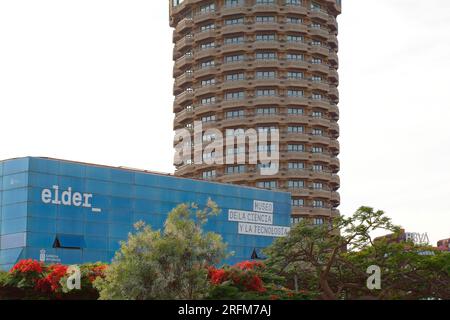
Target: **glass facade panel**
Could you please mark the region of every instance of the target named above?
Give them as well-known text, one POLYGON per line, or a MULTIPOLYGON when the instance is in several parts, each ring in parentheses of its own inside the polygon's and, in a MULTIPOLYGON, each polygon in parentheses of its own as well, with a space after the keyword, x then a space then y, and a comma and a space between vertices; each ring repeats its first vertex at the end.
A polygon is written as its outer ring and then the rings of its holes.
POLYGON ((167 213, 181 203, 198 203, 201 208, 211 199, 216 202, 221 209, 221 214, 209 220, 204 230, 219 233, 228 244, 228 250, 236 253, 224 263, 231 263, 250 259, 254 250, 260 250, 272 243, 275 237, 270 234, 257 234, 242 229, 242 225, 249 222, 231 220, 229 215, 233 210, 253 211, 255 200, 273 203, 273 226, 287 228, 290 224, 290 194, 239 186, 186 179, 165 175, 58 160, 43 158, 24 158, 0 162, 0 218, 0 268, 7 269, 19 258, 43 259, 46 263, 59 263, 68 264, 101 261, 110 262, 119 246, 119 242, 127 239, 128 233, 134 231, 133 224, 138 221, 143 221, 156 230, 163 228, 167 213))

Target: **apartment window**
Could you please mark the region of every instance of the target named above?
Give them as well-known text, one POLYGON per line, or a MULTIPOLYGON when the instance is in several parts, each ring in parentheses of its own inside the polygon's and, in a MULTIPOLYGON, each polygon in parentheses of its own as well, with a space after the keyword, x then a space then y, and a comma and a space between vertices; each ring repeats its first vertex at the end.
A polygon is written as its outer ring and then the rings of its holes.
POLYGON ((303 189, 304 187, 304 181, 300 180, 289 180, 288 183, 288 188, 293 189, 303 189))
POLYGON ((304 113, 304 109, 302 108, 288 108, 288 115, 303 115, 304 113))
POLYGON ((322 42, 318 40, 312 40, 311 45, 316 46, 321 46, 322 44, 322 42))
POLYGON ((286 23, 291 24, 300 24, 304 21, 300 18, 296 17, 287 17, 286 19, 286 23))
POLYGON ((323 59, 314 57, 311 62, 313 63, 311 64, 322 64, 322 60, 323 59))
POLYGON ((215 159, 215 152, 210 152, 208 153, 203 153, 203 160, 208 161, 216 160, 215 159))
POLYGON ((304 60, 304 56, 303 54, 299 54, 289 53, 286 55, 286 59, 290 61, 302 61, 304 60))
POLYGON ((312 186, 314 190, 323 190, 323 185, 322 183, 314 182, 312 186))
POLYGON ((257 115, 273 115, 277 113, 277 108, 275 107, 264 107, 262 108, 257 108, 257 115))
POLYGON ((229 92, 225 94, 225 99, 228 100, 234 100, 243 99, 244 97, 245 96, 243 91, 240 91, 236 92, 229 92))
POLYGON ((256 90, 256 95, 257 97, 268 96, 276 96, 276 90, 274 89, 260 89, 256 90))
POLYGON ((288 144, 288 152, 304 152, 304 145, 302 144, 288 144))
POLYGON ((278 149, 276 145, 258 145, 257 150, 259 152, 268 153, 266 154, 271 153, 277 151, 278 149))
POLYGON ((302 0, 286 0, 285 4, 288 5, 293 5, 298 6, 302 5, 302 0))
POLYGON ((262 5, 266 5, 275 4, 275 0, 256 0, 255 4, 262 5))
POLYGON ((287 132, 290 133, 303 133, 304 131, 304 127, 302 126, 288 126, 287 132))
POLYGON ((292 217, 291 220, 291 225, 295 225, 300 223, 305 219, 302 217, 292 217))
POLYGON ((312 153, 323 153, 323 147, 315 146, 313 146, 312 149, 312 153))
POLYGON ((314 128, 312 131, 312 135, 317 136, 323 136, 323 131, 322 129, 314 128))
POLYGON ((321 29, 321 24, 314 22, 311 24, 311 28, 316 29, 321 29))
POLYGON ((172 2, 174 7, 179 5, 185 0, 173 0, 173 2, 172 2))
POLYGON ((204 105, 214 104, 216 102, 216 98, 213 96, 209 97, 206 97, 201 99, 201 104, 204 105))
POLYGON ((303 42, 303 36, 293 35, 287 35, 286 39, 288 43, 289 42, 303 42))
POLYGON ((315 2, 312 2, 311 5, 311 9, 316 10, 321 10, 321 5, 315 2))
POLYGON ((273 60, 277 59, 277 54, 274 52, 257 52, 256 55, 256 59, 259 60, 273 60))
POLYGON ((211 3, 200 7, 200 13, 204 14, 205 13, 210 13, 215 11, 215 4, 213 3, 211 3))
POLYGON ((287 92, 287 96, 290 97, 303 97, 304 94, 303 90, 292 89, 288 89, 287 92))
POLYGON ((216 134, 212 133, 208 133, 207 135, 206 132, 203 136, 203 141, 206 142, 210 142, 216 140, 216 134))
MULTIPOLYGON (((323 225, 324 223, 324 219, 322 218, 314 218, 313 220, 313 224, 316 225, 323 225)), ((317 207, 320 208, 320 206, 317 207)))
POLYGON ((244 74, 242 73, 237 73, 233 74, 230 74, 226 75, 226 81, 235 81, 244 80, 244 74))
POLYGON ((244 110, 240 109, 239 110, 235 110, 229 111, 226 112, 226 118, 232 119, 233 118, 239 118, 244 117, 244 110))
POLYGON ((205 123, 212 122, 216 121, 216 116, 214 115, 209 115, 207 116, 203 116, 201 119, 202 122, 205 123))
POLYGON ((242 17, 237 17, 239 18, 234 18, 226 19, 225 21, 225 25, 235 25, 244 24, 244 18, 242 17))
POLYGON ((323 118, 323 113, 319 111, 313 111, 312 116, 314 118, 323 118))
POLYGON ((215 82, 215 78, 210 78, 212 79, 206 79, 201 81, 201 85, 202 87, 207 86, 215 85, 216 81, 215 82))
POLYGON ((236 37, 225 38, 224 40, 224 43, 225 45, 240 44, 244 43, 244 37, 242 36, 238 36, 236 37))
POLYGON ((227 155, 235 155, 244 154, 245 152, 245 147, 243 146, 239 146, 241 147, 229 148, 226 150, 227 155))
POLYGON ((234 174, 245 173, 246 169, 245 165, 236 165, 234 166, 228 166, 226 169, 226 173, 229 174, 234 174))
POLYGON ((210 171, 206 171, 202 173, 203 180, 204 179, 211 179, 216 177, 216 170, 212 170, 210 171))
POLYGON ((291 198, 291 203, 293 207, 304 207, 304 199, 293 198, 292 200, 291 198))
POLYGON ((258 188, 271 189, 276 189, 277 187, 277 181, 261 181, 256 183, 258 188))
POLYGON ((242 61, 244 60, 244 55, 240 54, 241 55, 236 55, 226 56, 225 59, 225 63, 230 63, 242 61))
POLYGON ((274 23, 275 21, 275 17, 273 16, 257 16, 255 20, 257 24, 258 23, 274 23))
POLYGON ((312 95, 312 99, 315 100, 322 100, 323 97, 322 94, 313 93, 312 95))
POLYGON ((228 137, 232 136, 236 137, 243 136, 245 133, 244 129, 240 128, 236 129, 227 129, 226 132, 226 136, 228 137))
MULTIPOLYGON (((257 128, 257 131, 260 133, 264 132, 269 133, 274 131, 278 129, 276 126, 261 126, 257 128)), ((267 145, 261 145, 261 151, 269 151, 264 148, 267 147, 267 145)))
POLYGON ((322 78, 321 76, 313 75, 311 79, 312 81, 318 83, 322 82, 322 78))
POLYGON ((192 52, 190 51, 186 51, 188 52, 184 53, 184 56, 187 57, 192 57, 192 52))
POLYGON ((314 172, 323 172, 324 170, 324 169, 323 165, 319 164, 314 164, 312 168, 314 172))
POLYGON ((256 79, 275 79, 276 77, 276 72, 274 71, 257 71, 256 74, 256 79))
POLYGON ((200 27, 200 31, 203 32, 210 31, 215 29, 215 24, 212 23, 210 24, 203 25, 200 27))
POLYGON ((237 7, 242 5, 242 0, 225 0, 225 7, 237 7))
POLYGON ((288 169, 291 170, 304 170, 305 166, 306 165, 302 162, 289 162, 288 165, 288 169))
POLYGON ((257 165, 257 169, 261 171, 262 170, 266 169, 270 169, 274 164, 270 163, 258 163, 257 165))
POLYGON ((276 37, 275 34, 257 34, 256 37, 256 41, 275 41, 276 37))
POLYGON ((304 77, 304 76, 303 72, 297 72, 289 71, 287 74, 287 78, 290 79, 303 79, 304 77))
POLYGON ((209 68, 214 66, 215 64, 214 60, 207 60, 209 61, 202 62, 200 66, 202 68, 209 68))
POLYGON ((207 42, 209 43, 204 43, 200 45, 200 49, 203 50, 208 49, 215 48, 215 42, 207 42))

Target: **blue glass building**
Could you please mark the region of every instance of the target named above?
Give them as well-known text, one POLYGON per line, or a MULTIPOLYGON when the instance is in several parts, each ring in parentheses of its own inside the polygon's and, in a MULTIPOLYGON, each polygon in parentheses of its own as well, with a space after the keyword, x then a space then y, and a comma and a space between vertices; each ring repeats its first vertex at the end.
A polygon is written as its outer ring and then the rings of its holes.
POLYGON ((261 256, 260 250, 268 245, 277 237, 285 235, 289 229, 291 208, 290 194, 240 186, 187 179, 143 171, 109 167, 54 159, 28 157, 0 161, 0 268, 8 271, 17 260, 30 258, 51 263, 73 264, 99 261, 110 262, 119 246, 119 241, 126 239, 135 222, 144 221, 155 229, 161 229, 169 211, 181 203, 194 202, 203 207, 210 197, 221 209, 220 215, 211 219, 204 229, 220 233, 234 255, 225 262, 230 263, 250 259, 254 252, 261 256))

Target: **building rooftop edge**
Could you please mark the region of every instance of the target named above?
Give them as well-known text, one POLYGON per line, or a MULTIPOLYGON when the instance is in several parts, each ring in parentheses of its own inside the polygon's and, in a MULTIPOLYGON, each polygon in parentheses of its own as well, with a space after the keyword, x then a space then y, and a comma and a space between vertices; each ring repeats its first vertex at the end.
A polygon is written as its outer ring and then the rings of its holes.
POLYGON ((58 161, 76 164, 89 166, 93 166, 101 168, 106 168, 122 170, 138 173, 150 174, 169 177, 180 179, 187 180, 202 182, 221 185, 226 185, 265 192, 268 192, 284 194, 289 194, 290 198, 290 193, 285 191, 277 190, 270 190, 264 189, 243 185, 239 185, 228 183, 224 183, 213 181, 191 178, 187 178, 179 176, 174 175, 174 174, 155 171, 124 166, 116 166, 99 164, 80 161, 63 159, 59 158, 36 156, 23 156, 19 157, 4 159, 0 159, 0 163, 7 161, 19 160, 24 159, 38 159, 45 160, 58 161))

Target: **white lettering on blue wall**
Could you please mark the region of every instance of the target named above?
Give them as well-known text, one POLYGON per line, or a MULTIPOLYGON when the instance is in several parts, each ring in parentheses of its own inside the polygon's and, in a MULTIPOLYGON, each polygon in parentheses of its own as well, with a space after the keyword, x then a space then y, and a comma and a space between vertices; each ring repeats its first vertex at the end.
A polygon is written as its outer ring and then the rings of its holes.
POLYGON ((270 213, 271 215, 274 211, 274 207, 273 202, 268 202, 264 201, 254 200, 254 208, 253 210, 257 212, 270 213))
POLYGON ((239 234, 252 235, 260 236, 277 237, 285 237, 289 233, 290 229, 289 227, 278 226, 264 225, 253 224, 245 223, 239 223, 238 228, 239 234))
POLYGON ((59 186, 55 185, 50 189, 43 189, 41 195, 41 199, 43 203, 48 204, 60 205, 67 206, 71 206, 87 208, 91 208, 92 212, 98 213, 102 210, 98 208, 93 208, 91 203, 93 195, 89 193, 73 192, 72 187, 68 187, 67 190, 61 191, 59 186))
POLYGON ((273 215, 271 214, 257 212, 247 211, 229 209, 228 221, 243 222, 262 224, 267 224, 272 225, 273 223, 273 215))

